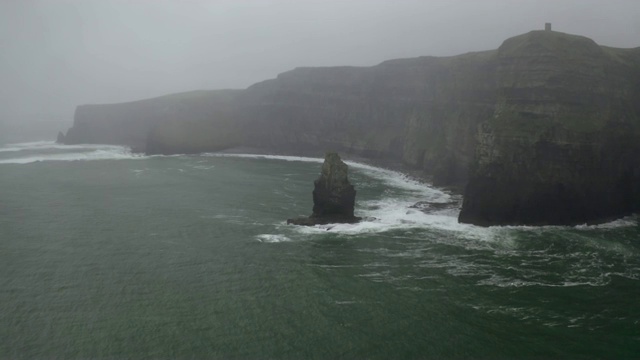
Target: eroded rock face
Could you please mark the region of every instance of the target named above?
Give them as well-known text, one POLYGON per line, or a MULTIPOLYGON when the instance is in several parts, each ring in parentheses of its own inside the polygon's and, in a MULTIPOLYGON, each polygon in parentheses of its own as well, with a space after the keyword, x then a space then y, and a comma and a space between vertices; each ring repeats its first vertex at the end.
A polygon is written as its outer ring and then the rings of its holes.
POLYGON ((270 153, 311 156, 327 149, 373 159, 397 161, 422 170, 438 185, 465 184, 468 166, 474 154, 476 126, 493 114, 495 99, 495 50, 444 58, 430 57, 392 60, 370 67, 297 68, 242 90, 198 91, 118 104, 79 106, 76 112, 74 126, 69 130, 65 144, 92 143, 125 145, 143 150, 149 154, 180 154, 218 151, 235 147, 247 147, 270 153))
POLYGON ((348 182, 348 166, 342 161, 337 153, 329 152, 325 156, 320 177, 314 181, 313 199, 314 203, 312 215, 309 217, 286 220, 288 224, 303 225, 311 226, 319 224, 338 223, 353 223, 357 222, 361 219, 354 216, 354 209, 356 192, 353 186, 348 182))
POLYGON ((475 161, 464 196, 464 201, 459 218, 460 222, 486 226, 495 225, 571 225, 606 222, 640 210, 640 145, 638 141, 640 137, 640 68, 636 52, 602 47, 587 38, 554 32, 533 32, 505 41, 498 51, 498 99, 493 116, 479 127, 475 161))
POLYGON ((65 135, 60 131, 57 136, 56 143, 60 144, 64 144, 65 142, 65 135))

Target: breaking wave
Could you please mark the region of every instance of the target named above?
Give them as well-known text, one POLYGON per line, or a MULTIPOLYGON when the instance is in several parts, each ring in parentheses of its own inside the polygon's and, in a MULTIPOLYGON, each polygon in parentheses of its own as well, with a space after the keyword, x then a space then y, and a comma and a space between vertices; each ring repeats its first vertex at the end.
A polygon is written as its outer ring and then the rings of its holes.
POLYGON ((283 235, 279 234, 262 234, 256 236, 256 239, 261 242, 268 243, 272 243, 287 242, 291 241, 291 239, 283 235))
POLYGON ((0 164, 26 164, 45 161, 75 161, 98 160, 135 159, 145 158, 145 155, 132 153, 128 147, 112 145, 96 145, 92 144, 80 145, 62 145, 51 142, 41 141, 39 142, 33 142, 13 144, 8 144, 0 148, 0 164))
MULTIPOLYGON (((462 197, 437 188, 429 184, 410 177, 400 172, 352 161, 345 161, 354 171, 382 182, 394 191, 375 200, 356 201, 356 214, 365 220, 355 224, 329 224, 310 227, 298 226, 293 227, 297 233, 307 235, 333 233, 348 235, 371 234, 399 230, 427 229, 453 235, 458 239, 508 243, 515 232, 545 232, 563 230, 578 230, 587 231, 623 228, 637 225, 637 219, 632 217, 622 219, 599 225, 559 226, 504 226, 482 227, 458 222, 459 209, 462 203, 462 197), (425 211, 414 205, 421 202, 448 205, 435 210, 425 211)), ((323 159, 310 157, 254 154, 242 154, 208 153, 203 156, 260 159, 322 163, 323 159)), ((291 227, 283 224, 278 225, 291 227)))
POLYGON ((237 158, 260 159, 265 159, 276 160, 289 161, 310 162, 319 163, 323 163, 324 160, 320 158, 305 157, 297 156, 266 155, 258 154, 246 154, 224 153, 205 153, 201 156, 214 157, 224 157, 237 158))

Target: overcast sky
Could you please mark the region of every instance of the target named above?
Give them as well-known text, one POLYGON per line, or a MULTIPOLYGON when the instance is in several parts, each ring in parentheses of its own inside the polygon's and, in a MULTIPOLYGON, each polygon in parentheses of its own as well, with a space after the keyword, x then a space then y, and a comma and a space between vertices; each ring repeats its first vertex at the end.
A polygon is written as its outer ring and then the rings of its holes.
POLYGON ((198 89, 243 88, 298 66, 371 65, 393 58, 427 55, 441 56, 497 48, 506 38, 544 27, 544 22, 552 22, 554 30, 587 36, 604 45, 620 47, 640 47, 640 0, 233 0, 164 0, 0 0, 0 133, 9 131, 8 123, 54 122, 63 126, 70 125, 75 107, 80 104, 121 102, 198 89))

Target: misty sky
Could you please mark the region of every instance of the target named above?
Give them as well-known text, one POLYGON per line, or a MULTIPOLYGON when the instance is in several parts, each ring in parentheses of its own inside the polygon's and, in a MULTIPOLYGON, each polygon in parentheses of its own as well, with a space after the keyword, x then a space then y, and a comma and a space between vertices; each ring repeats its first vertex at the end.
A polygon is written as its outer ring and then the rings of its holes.
POLYGON ((47 122, 63 127, 70 126, 76 105, 80 104, 121 102, 198 89, 243 88, 298 66, 371 65, 393 58, 432 55, 440 56, 497 48, 506 38, 544 27, 544 22, 552 22, 554 30, 587 36, 604 45, 620 47, 640 47, 640 0, 279 0, 213 0, 207 1, 115 0, 0 0, 0 136, 16 129, 8 123, 33 124, 47 122))

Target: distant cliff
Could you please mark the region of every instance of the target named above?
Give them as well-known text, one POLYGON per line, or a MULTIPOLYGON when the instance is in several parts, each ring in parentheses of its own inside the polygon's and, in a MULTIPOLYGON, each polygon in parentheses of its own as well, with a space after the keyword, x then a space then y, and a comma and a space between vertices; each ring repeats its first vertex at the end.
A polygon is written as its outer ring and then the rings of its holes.
POLYGON ((474 155, 476 126, 492 114, 495 101, 494 50, 446 58, 427 57, 389 61, 373 67, 300 68, 281 74, 277 78, 256 84, 244 90, 228 91, 203 91, 180 94, 122 104, 78 106, 73 127, 66 133, 65 143, 104 143, 128 145, 152 154, 190 153, 242 146, 282 153, 322 154, 327 149, 369 157, 394 159, 424 170, 439 184, 462 184, 466 181, 469 164, 474 155))
POLYGON ((640 136, 640 49, 616 49, 599 46, 587 38, 549 31, 534 31, 505 41, 497 50, 440 58, 433 57, 393 60, 371 67, 298 68, 243 90, 194 92, 123 104, 79 106, 73 125, 64 138, 65 143, 98 142, 127 145, 153 153, 191 153, 243 146, 281 153, 321 153, 328 149, 369 157, 395 160, 424 171, 438 185, 466 185, 460 221, 481 224, 570 224, 604 220, 636 211, 640 208, 640 167, 636 158, 640 136))
POLYGON ((67 144, 91 143, 125 145, 143 151, 149 147, 148 139, 155 143, 154 152, 162 153, 164 146, 171 147, 174 142, 179 142, 184 147, 190 150, 181 152, 195 152, 223 147, 212 139, 212 127, 218 123, 224 123, 225 119, 217 118, 216 115, 227 113, 230 106, 239 90, 215 90, 211 91, 195 91, 164 96, 156 98, 125 103, 78 106, 75 112, 73 125, 64 136, 58 138, 67 144), (191 128, 202 127, 194 133, 204 133, 205 140, 194 136, 191 128), (166 131, 172 131, 172 139, 164 135, 166 131), (189 137, 184 136, 188 133, 189 137))

